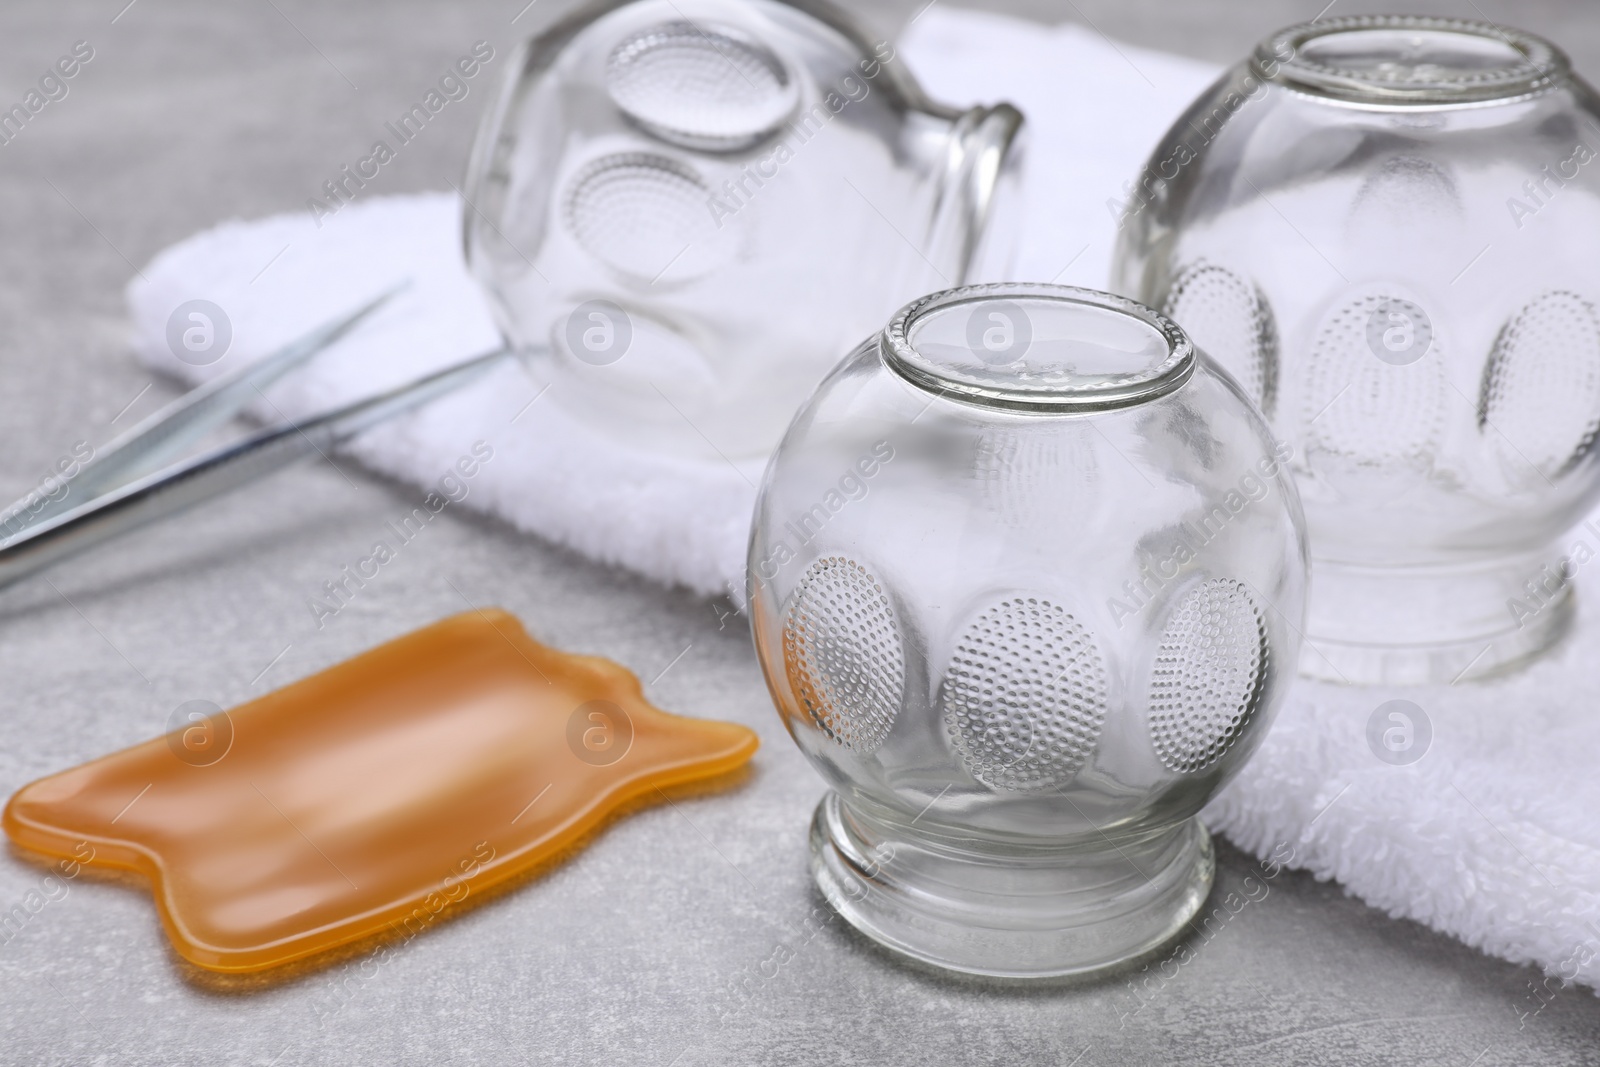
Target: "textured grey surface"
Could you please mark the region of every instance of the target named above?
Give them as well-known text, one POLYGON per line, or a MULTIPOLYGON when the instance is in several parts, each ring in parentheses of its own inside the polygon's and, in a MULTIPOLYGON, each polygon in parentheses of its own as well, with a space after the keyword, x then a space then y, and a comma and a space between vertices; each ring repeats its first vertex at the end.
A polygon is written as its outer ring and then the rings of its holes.
MULTIPOLYGON (((439 924, 378 962, 358 955, 275 980, 214 980, 173 956, 142 888, 82 875, 0 946, 0 1062, 7 1064, 564 1062, 657 1065, 792 1063, 1584 1064, 1600 1062, 1600 1001, 1585 991, 1564 990, 1531 1018, 1533 974, 1366 907, 1304 876, 1284 873, 1180 966, 1082 987, 1021 988, 965 983, 902 966, 828 918, 805 875, 805 825, 822 788, 772 714, 744 631, 709 604, 607 571, 458 510, 443 518, 320 632, 305 602, 417 495, 358 471, 318 465, 299 470, 0 595, 0 791, 163 731, 172 708, 192 698, 234 704, 472 603, 505 605, 551 644, 612 656, 642 675, 662 706, 751 724, 764 738, 750 779, 736 791, 642 812, 612 826, 567 866, 439 924)), ((81 437, 100 443, 171 395, 127 356, 120 288, 159 247, 222 219, 295 209, 479 37, 499 47, 553 15, 560 0, 499 3, 394 3, 379 8, 268 0, 232 4, 143 0, 82 3, 36 2, 0 7, 0 101, 8 105, 79 38, 97 50, 64 99, 50 104, 0 156, 0 496, 20 495, 81 437)), ((1250 4, 1013 0, 1003 5, 1043 19, 1086 21, 1125 39, 1227 61, 1275 25, 1316 15, 1317 2, 1253 0, 1250 4)), ((377 193, 442 188, 457 177, 484 92, 478 89, 382 171, 377 193)), ((1585 70, 1600 70, 1600 22, 1589 3, 1482 4, 1486 12, 1557 38, 1585 70)), ((36 900, 46 871, 15 851, 0 853, 0 912, 36 900)), ((1223 845, 1215 905, 1250 872, 1251 861, 1223 845)), ((921 3, 872 4, 867 16, 887 28, 921 3)), ((1427 9, 1472 16, 1472 1, 1427 9)))

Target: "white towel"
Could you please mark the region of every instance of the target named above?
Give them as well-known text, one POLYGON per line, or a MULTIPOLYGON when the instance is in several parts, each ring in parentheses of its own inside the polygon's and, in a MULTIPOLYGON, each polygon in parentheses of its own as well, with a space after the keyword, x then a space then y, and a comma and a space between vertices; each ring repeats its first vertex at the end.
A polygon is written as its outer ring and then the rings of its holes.
MULTIPOLYGON (((1581 571, 1578 630, 1560 652, 1518 676, 1490 684, 1396 692, 1299 683, 1258 755, 1206 812, 1207 822, 1244 848, 1336 880, 1373 906, 1422 922, 1497 955, 1595 986, 1600 979, 1600 785, 1591 767, 1600 746, 1600 720, 1575 697, 1600 688, 1600 665, 1580 654, 1596 624, 1596 576, 1581 571), (1398 697, 1414 701, 1431 723, 1432 742, 1420 761, 1399 767, 1378 759, 1367 741, 1369 720, 1382 702, 1398 697)), ((497 341, 486 307, 460 263, 458 207, 452 194, 357 202, 317 228, 305 212, 210 230, 161 253, 128 288, 137 351, 148 364, 194 383, 255 357, 407 276, 413 287, 363 329, 270 393, 256 413, 270 419, 301 416, 492 347, 497 341), (229 315, 234 340, 224 359, 203 369, 176 360, 167 343, 168 320, 180 303, 209 299, 229 315)), ((711 595, 742 585, 743 552, 760 464, 695 463, 627 451, 564 413, 558 395, 515 365, 492 379, 366 436, 351 450, 374 469, 430 485, 479 437, 495 444, 496 462, 482 469, 468 502, 594 558, 711 595)), ((1025 188, 1029 217, 1018 254, 1017 278, 1105 287, 1115 225, 1111 208, 1170 122, 1219 72, 1210 65, 1116 43, 1076 26, 1048 29, 987 14, 933 8, 918 18, 900 47, 933 96, 956 103, 1010 100, 1026 111, 1031 129, 1025 188)))

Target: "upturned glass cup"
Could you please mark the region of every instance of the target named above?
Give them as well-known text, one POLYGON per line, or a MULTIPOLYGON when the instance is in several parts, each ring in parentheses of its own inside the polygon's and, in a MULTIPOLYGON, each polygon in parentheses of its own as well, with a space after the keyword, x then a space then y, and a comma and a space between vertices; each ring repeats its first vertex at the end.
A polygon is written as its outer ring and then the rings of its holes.
POLYGON ((817 0, 605 0, 587 5, 516 52, 478 135, 463 194, 467 258, 511 341, 550 353, 535 369, 551 381, 551 402, 568 407, 616 441, 657 452, 715 460, 768 454, 797 406, 848 346, 916 294, 1001 270, 1014 229, 991 219, 1015 182, 1019 112, 1007 105, 956 110, 929 101, 890 44, 870 38, 845 12, 817 0))
POLYGON ((845 359, 801 409, 769 466, 759 497, 748 561, 755 643, 773 699, 796 743, 831 786, 812 823, 812 871, 827 900, 860 931, 901 952, 949 969, 1036 978, 1093 971, 1150 951, 1178 934, 1206 897, 1214 869, 1209 838, 1195 814, 1256 748, 1292 675, 1303 611, 1305 562, 1301 515, 1281 449, 1237 385, 1204 359, 1171 320, 1122 297, 1055 285, 1008 284, 959 288, 915 301, 845 359))
POLYGON ((1600 468, 1594 449, 1600 418, 1600 250, 1581 234, 1600 233, 1600 102, 1556 48, 1534 36, 1485 23, 1409 16, 1355 16, 1292 27, 1275 34, 1213 86, 1169 131, 1127 193, 1113 287, 1164 310, 1238 379, 1287 443, 1309 524, 1314 576, 1302 670, 1318 677, 1358 683, 1446 683, 1505 670, 1549 648, 1570 626, 1573 576, 1600 548, 1600 533, 1567 533, 1600 497, 1600 468))

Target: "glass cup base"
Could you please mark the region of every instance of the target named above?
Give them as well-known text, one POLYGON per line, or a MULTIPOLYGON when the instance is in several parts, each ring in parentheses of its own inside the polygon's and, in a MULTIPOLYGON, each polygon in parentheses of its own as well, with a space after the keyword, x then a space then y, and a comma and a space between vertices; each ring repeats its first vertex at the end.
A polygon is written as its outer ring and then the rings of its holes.
POLYGON ((1573 587, 1551 563, 1560 553, 1550 549, 1509 559, 1430 567, 1375 567, 1313 561, 1312 593, 1299 665, 1301 675, 1321 680, 1358 685, 1429 685, 1481 679, 1514 670, 1556 645, 1571 627, 1574 612, 1573 587))
POLYGON ((1215 867, 1210 835, 1194 817, 1158 835, 1108 845, 1104 839, 1049 847, 939 837, 909 824, 862 815, 831 791, 817 807, 810 834, 813 878, 833 908, 859 931, 890 949, 936 967, 971 974, 1018 979, 1088 975, 1143 956, 1180 936, 1209 894, 1215 867))

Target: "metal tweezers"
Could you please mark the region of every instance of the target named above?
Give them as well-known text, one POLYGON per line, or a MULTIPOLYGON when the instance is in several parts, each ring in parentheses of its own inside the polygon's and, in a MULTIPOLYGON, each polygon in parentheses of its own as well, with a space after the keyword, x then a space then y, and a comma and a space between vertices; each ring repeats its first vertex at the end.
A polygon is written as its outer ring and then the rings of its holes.
POLYGON ((186 460, 176 460, 210 432, 228 421, 270 385, 347 334, 399 292, 397 288, 291 342, 261 360, 221 376, 189 392, 113 441, 65 482, 66 491, 50 500, 31 493, 0 512, 0 588, 136 527, 175 514, 213 496, 244 485, 300 459, 322 454, 365 429, 468 383, 516 352, 505 346, 378 394, 302 421, 273 426, 186 460))

